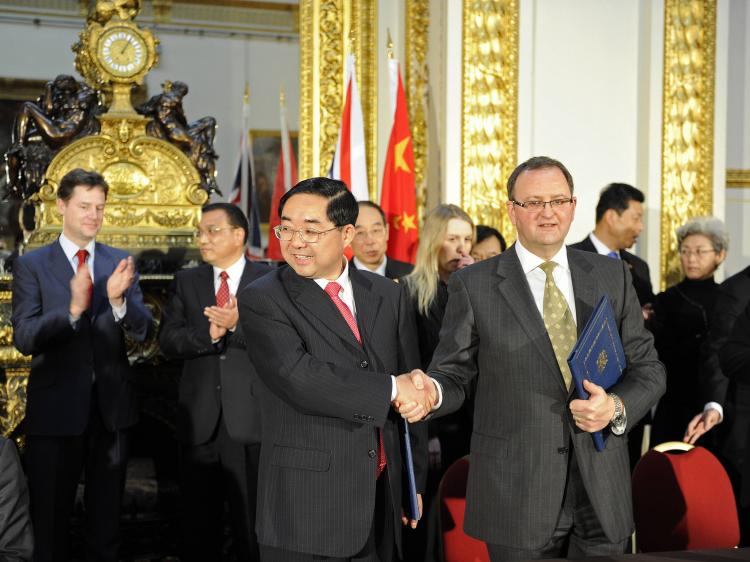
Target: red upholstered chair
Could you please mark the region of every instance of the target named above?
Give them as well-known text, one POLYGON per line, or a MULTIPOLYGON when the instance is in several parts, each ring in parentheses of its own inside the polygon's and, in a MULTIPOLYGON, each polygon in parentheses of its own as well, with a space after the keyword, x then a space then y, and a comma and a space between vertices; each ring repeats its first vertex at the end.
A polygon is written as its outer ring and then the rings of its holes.
POLYGON ((726 472, 716 457, 704 448, 677 442, 669 442, 660 445, 649 451, 640 459, 633 473, 633 503, 637 546, 641 552, 729 548, 739 544, 739 527, 734 494, 726 472))
POLYGON ((440 504, 440 527, 442 535, 444 558, 444 562, 489 562, 489 555, 485 543, 465 534, 463 528, 467 480, 469 465, 468 457, 463 457, 452 464, 444 474, 441 480, 438 493, 440 504))

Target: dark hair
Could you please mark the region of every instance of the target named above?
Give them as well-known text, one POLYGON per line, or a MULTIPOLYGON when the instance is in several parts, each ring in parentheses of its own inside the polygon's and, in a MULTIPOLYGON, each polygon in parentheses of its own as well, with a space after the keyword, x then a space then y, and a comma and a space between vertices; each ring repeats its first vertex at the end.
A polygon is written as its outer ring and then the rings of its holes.
POLYGON ((240 228, 244 231, 244 236, 243 243, 247 243, 249 228, 248 220, 240 207, 226 202, 217 202, 205 205, 201 210, 202 214, 214 211, 222 211, 226 214, 228 223, 233 227, 240 228))
POLYGON ((383 210, 380 206, 375 203, 371 201, 363 200, 365 201, 359 201, 358 204, 359 207, 368 207, 374 209, 378 211, 382 218, 383 224, 386 225, 387 223, 385 214, 383 210))
POLYGON ((65 174, 61 180, 57 190, 57 198, 67 202, 73 194, 75 187, 79 186, 83 186, 90 190, 97 187, 102 189, 106 198, 108 194, 109 187, 106 181, 102 175, 94 171, 88 171, 81 168, 76 168, 65 174))
POLYGON ((509 177, 507 183, 508 200, 513 200, 514 196, 515 183, 522 172, 555 167, 560 170, 563 174, 570 189, 571 197, 574 192, 574 185, 572 177, 567 168, 559 161, 549 157, 543 156, 537 156, 531 158, 520 164, 515 168, 509 177))
POLYGON ((492 227, 485 225, 477 225, 476 230, 476 240, 475 245, 478 244, 486 239, 494 236, 500 242, 501 251, 505 251, 507 247, 506 241, 500 232, 496 229, 492 227))
POLYGON ((607 210, 614 209, 619 216, 628 208, 631 200, 641 203, 645 200, 644 194, 636 188, 628 184, 620 183, 611 183, 601 190, 599 201, 596 208, 596 223, 600 222, 607 210))
POLYGON ((359 207, 357 201, 344 182, 324 177, 317 177, 303 180, 298 183, 282 196, 279 203, 278 212, 281 218, 285 203, 294 195, 307 193, 320 196, 328 200, 328 204, 326 212, 327 218, 337 227, 355 224, 359 211, 359 207))

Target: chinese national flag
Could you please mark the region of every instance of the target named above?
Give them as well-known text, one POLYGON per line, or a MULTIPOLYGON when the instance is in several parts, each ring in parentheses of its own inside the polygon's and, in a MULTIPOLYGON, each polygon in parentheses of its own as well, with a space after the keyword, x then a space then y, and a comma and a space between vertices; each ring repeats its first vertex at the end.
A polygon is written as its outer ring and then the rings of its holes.
POLYGON ((381 194, 381 205, 389 225, 389 237, 387 255, 394 259, 414 263, 418 244, 418 233, 413 149, 405 94, 397 61, 391 61, 391 79, 397 82, 394 118, 386 157, 381 194))

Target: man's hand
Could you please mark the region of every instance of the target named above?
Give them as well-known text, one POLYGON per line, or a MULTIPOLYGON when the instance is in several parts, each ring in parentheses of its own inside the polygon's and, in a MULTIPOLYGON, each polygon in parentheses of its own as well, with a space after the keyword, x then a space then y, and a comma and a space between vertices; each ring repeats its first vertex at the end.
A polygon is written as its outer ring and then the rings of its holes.
POLYGON ((126 258, 121 260, 118 265, 110 276, 107 282, 107 295, 111 305, 114 307, 121 307, 124 301, 124 293, 131 285, 135 277, 135 264, 131 255, 126 258))
POLYGON ((718 411, 712 408, 711 408, 695 416, 689 423, 682 441, 692 444, 695 444, 698 439, 721 421, 720 415, 718 411))
POLYGON ((614 414, 615 408, 614 400, 607 393, 603 388, 585 379, 583 383, 584 388, 590 395, 587 400, 576 399, 571 401, 569 406, 575 423, 582 430, 588 432, 594 432, 604 429, 610 422, 614 414))
MULTIPOLYGON (((418 524, 418 520, 410 519, 406 516, 402 509, 402 521, 403 525, 409 524, 412 529, 416 529, 418 524)), ((422 494, 417 494, 417 498, 419 514, 421 520, 423 507, 422 498, 422 494)))
POLYGON ((397 396, 393 403, 394 407, 397 408, 402 417, 411 423, 419 421, 427 415, 432 409, 437 400, 437 391, 432 380, 419 369, 414 369, 411 373, 405 374, 396 377, 397 391, 397 396))
POLYGON ((239 319, 238 306, 237 301, 234 295, 230 295, 228 302, 223 308, 216 305, 204 308, 204 315, 209 319, 210 323, 226 330, 235 330, 239 319))
POLYGON ((84 311, 89 307, 92 287, 92 282, 89 271, 88 266, 84 263, 77 271, 70 282, 71 298, 69 308, 69 313, 75 318, 79 318, 84 311))

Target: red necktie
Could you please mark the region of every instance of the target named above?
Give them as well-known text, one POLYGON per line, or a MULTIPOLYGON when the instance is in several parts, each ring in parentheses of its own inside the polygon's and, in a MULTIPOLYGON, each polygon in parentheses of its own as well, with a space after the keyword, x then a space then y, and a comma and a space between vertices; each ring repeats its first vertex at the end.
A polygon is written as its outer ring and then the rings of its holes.
MULTIPOLYGON (((85 249, 80 249, 76 252, 77 262, 77 272, 81 269, 86 262, 89 255, 89 252, 85 249)), ((91 302, 93 291, 93 282, 89 288, 88 302, 86 308, 88 308, 91 302)))
POLYGON ((228 279, 228 275, 226 271, 222 271, 220 274, 221 279, 219 288, 216 294, 216 302, 217 306, 221 307, 225 307, 229 301, 230 297, 230 293, 228 284, 227 279, 228 279))
MULTIPOLYGON (((324 289, 335 305, 341 314, 359 343, 361 344, 362 340, 360 334, 356 321, 351 311, 345 302, 340 298, 339 294, 341 290, 341 285, 336 282, 329 282, 324 289)), ((385 468, 387 464, 383 440, 382 433, 378 428, 378 463, 376 473, 376 478, 378 478, 385 468)))

